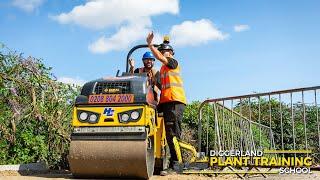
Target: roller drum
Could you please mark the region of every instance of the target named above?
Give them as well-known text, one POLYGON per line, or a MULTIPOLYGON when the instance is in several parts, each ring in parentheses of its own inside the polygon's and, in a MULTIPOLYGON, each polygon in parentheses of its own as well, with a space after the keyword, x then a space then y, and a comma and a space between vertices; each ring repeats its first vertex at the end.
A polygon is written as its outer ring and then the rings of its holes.
POLYGON ((152 143, 148 144, 148 140, 77 140, 71 141, 70 148, 69 159, 70 169, 72 173, 75 177, 121 177, 142 178, 147 179, 152 176, 154 167, 154 152, 152 143))

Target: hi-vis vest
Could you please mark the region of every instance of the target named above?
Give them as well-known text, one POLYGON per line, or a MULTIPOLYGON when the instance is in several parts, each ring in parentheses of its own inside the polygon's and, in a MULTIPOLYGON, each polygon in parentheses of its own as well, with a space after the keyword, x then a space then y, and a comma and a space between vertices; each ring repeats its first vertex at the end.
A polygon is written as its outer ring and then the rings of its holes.
POLYGON ((185 93, 183 87, 183 82, 180 73, 180 69, 179 64, 176 69, 171 69, 166 66, 167 65, 162 65, 160 72, 161 80, 161 89, 160 104, 163 103, 169 102, 176 101, 186 104, 186 100, 185 93))
POLYGON ((148 72, 145 72, 145 70, 142 66, 142 68, 139 68, 139 73, 147 73, 147 74, 149 81, 150 84, 155 85, 156 81, 155 77, 157 72, 157 70, 153 68, 148 72))
POLYGON ((153 68, 148 72, 145 72, 145 70, 142 66, 142 68, 139 68, 139 73, 147 73, 149 80, 148 82, 153 86, 154 96, 155 102, 156 100, 158 104, 159 101, 159 98, 160 90, 157 86, 156 79, 157 70, 153 68))
MULTIPOLYGON (((156 77, 155 76, 157 72, 157 70, 153 68, 151 69, 152 77, 156 77)), ((139 69, 139 73, 143 73, 147 73, 149 77, 149 75, 148 72, 145 72, 145 71, 144 67, 140 68, 139 69)))

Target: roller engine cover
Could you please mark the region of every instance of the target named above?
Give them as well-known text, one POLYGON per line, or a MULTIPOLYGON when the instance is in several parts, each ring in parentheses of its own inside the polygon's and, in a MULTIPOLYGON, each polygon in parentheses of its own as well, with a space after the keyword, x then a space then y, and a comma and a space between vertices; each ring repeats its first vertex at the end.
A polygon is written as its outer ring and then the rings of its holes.
POLYGON ((88 99, 90 95, 105 94, 133 94, 134 98, 133 103, 140 104, 147 104, 152 106, 156 106, 157 102, 155 100, 153 90, 149 82, 148 83, 148 78, 146 74, 134 74, 126 73, 119 77, 108 77, 102 78, 85 83, 82 88, 81 93, 76 99, 75 105, 82 104, 88 104, 88 99))

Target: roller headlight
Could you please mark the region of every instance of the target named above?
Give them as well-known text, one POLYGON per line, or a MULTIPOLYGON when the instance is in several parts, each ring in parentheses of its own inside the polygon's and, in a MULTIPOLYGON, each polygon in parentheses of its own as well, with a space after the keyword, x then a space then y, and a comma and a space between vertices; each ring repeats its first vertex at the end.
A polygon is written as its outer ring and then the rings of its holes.
POLYGON ((138 111, 132 111, 131 115, 131 119, 136 120, 139 118, 140 114, 138 111))
POLYGON ((89 122, 93 123, 97 121, 98 117, 97 119, 97 115, 93 114, 91 114, 89 118, 89 122))
POLYGON ((135 109, 118 113, 118 118, 121 123, 126 123, 135 122, 139 121, 142 115, 143 109, 144 108, 138 108, 140 109, 135 109))
POLYGON ((121 121, 126 122, 129 120, 129 115, 127 114, 122 114, 121 117, 121 121))
POLYGON ((88 113, 84 112, 81 112, 79 117, 81 121, 85 121, 88 117, 88 113))
POLYGON ((93 112, 82 110, 77 110, 77 116, 79 121, 83 123, 97 123, 99 119, 100 115, 101 114, 93 112))

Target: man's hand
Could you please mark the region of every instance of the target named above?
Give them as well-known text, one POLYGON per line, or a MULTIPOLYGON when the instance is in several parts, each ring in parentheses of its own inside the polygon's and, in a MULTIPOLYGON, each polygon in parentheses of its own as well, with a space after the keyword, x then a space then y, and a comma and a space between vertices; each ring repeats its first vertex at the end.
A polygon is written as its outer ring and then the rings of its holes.
POLYGON ((134 68, 135 64, 134 59, 129 59, 129 64, 130 68, 134 68))
POLYGON ((150 33, 149 33, 146 40, 148 45, 151 45, 152 43, 152 41, 154 36, 153 31, 150 33))
POLYGON ((129 73, 134 73, 134 69, 133 71, 134 67, 134 59, 129 59, 129 64, 130 68, 129 69, 129 73))
POLYGON ((154 37, 153 31, 150 33, 149 33, 146 39, 148 46, 152 52, 155 57, 165 65, 169 64, 168 63, 168 61, 166 57, 162 55, 160 51, 154 46, 152 45, 152 41, 154 37))

